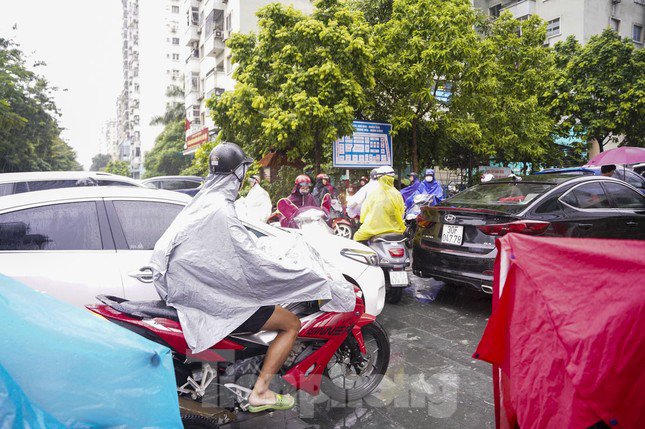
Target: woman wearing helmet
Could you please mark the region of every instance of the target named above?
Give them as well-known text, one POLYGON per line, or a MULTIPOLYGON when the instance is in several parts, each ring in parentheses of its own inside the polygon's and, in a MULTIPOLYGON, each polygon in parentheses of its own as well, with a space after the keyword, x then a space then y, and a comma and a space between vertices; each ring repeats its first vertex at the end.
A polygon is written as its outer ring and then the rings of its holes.
POLYGON ((290 201, 299 208, 306 207, 314 206, 318 206, 315 199, 310 193, 311 189, 311 179, 306 175, 303 174, 296 177, 295 181, 295 185, 288 199, 290 201))
POLYGON ((326 194, 330 193, 327 187, 324 182, 326 178, 328 183, 329 176, 321 173, 316 176, 316 182, 313 190, 312 195, 318 205, 322 204, 323 198, 326 194))

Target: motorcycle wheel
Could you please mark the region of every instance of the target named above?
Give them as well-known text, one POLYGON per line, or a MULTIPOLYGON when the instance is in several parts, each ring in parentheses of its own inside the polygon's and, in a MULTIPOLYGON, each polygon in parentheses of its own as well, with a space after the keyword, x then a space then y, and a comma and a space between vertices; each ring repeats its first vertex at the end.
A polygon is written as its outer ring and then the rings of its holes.
POLYGON ((352 239, 353 233, 351 227, 345 224, 341 224, 339 223, 334 226, 334 234, 338 236, 350 239, 352 239))
POLYGON ((403 290, 404 288, 400 287, 394 288, 391 287, 386 290, 386 302, 393 304, 396 304, 400 302, 402 298, 403 290))
POLYGON ((358 368, 350 363, 351 355, 350 346, 345 342, 331 359, 325 370, 321 386, 322 391, 332 399, 342 403, 346 403, 358 400, 370 394, 379 384, 388 368, 390 356, 390 343, 386 332, 378 322, 375 321, 363 327, 362 332, 367 353, 361 355, 364 360, 362 368, 358 368))

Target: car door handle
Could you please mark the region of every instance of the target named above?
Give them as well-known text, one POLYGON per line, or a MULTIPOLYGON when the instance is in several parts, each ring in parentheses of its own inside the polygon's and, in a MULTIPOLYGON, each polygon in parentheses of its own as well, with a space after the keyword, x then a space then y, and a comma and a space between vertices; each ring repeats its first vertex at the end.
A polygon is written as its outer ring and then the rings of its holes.
POLYGON ((626 224, 627 226, 634 227, 638 226, 638 222, 631 221, 627 221, 626 224))
POLYGON ((139 271, 135 271, 128 273, 128 276, 135 278, 140 281, 144 283, 152 283, 153 281, 153 275, 152 268, 146 266, 141 268, 140 267, 139 271))
POLYGON ((593 224, 580 223, 576 225, 581 229, 586 230, 592 229, 593 224))

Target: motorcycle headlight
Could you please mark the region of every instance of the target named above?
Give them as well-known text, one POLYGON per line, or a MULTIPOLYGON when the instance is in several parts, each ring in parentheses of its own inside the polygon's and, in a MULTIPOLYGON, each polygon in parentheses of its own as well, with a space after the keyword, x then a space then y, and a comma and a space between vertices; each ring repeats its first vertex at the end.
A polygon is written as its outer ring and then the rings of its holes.
POLYGON ((346 248, 341 250, 341 255, 347 258, 367 265, 374 266, 379 266, 379 260, 378 256, 375 252, 362 250, 358 249, 350 249, 346 248))

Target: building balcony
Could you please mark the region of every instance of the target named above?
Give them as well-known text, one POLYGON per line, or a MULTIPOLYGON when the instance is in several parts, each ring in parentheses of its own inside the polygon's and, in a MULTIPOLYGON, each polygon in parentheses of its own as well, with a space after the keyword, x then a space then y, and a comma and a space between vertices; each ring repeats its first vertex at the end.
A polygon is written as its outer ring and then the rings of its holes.
POLYGON ((536 0, 514 0, 502 5, 501 12, 508 11, 512 13, 515 18, 520 18, 525 17, 536 14, 536 0))
POLYGON ((190 47, 192 46, 194 42, 198 42, 200 38, 201 29, 200 28, 197 24, 191 24, 186 28, 185 35, 185 46, 190 47))
POLYGON ((225 43, 223 39, 223 31, 219 30, 214 30, 211 36, 205 39, 203 47, 203 51, 205 56, 217 57, 224 52, 225 48, 225 43))
POLYGON ((200 99, 202 98, 202 94, 199 90, 198 88, 193 88, 186 93, 185 100, 185 105, 190 106, 199 106, 200 104, 200 99))

